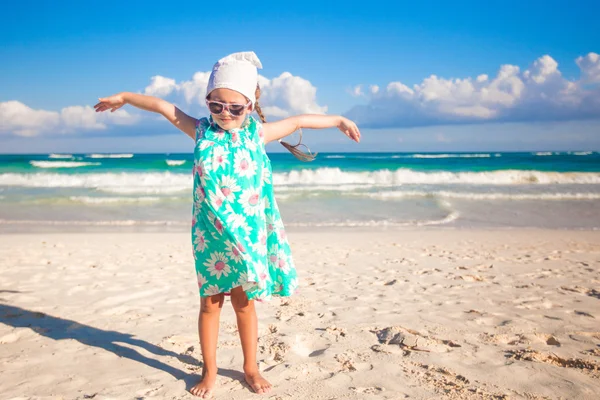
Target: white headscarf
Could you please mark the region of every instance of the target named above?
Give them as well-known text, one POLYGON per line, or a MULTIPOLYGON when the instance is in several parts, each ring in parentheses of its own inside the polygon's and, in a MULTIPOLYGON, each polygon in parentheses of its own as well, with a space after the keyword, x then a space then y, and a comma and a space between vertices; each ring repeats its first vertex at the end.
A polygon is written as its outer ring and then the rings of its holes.
POLYGON ((258 81, 258 68, 262 68, 262 64, 255 53, 251 51, 249 52, 240 52, 231 54, 219 60, 213 67, 209 80, 207 90, 207 97, 214 89, 225 88, 230 89, 241 93, 251 101, 253 108, 256 101, 255 94, 258 81))

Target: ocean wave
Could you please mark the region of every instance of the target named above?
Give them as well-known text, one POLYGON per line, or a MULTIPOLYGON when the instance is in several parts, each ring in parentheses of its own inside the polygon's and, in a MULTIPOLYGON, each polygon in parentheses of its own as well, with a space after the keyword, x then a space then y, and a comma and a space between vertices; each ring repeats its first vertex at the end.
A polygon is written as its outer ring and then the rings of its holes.
POLYGON ((0 225, 41 225, 64 226, 74 225, 81 226, 162 226, 188 226, 191 224, 187 221, 149 220, 102 220, 96 221, 74 220, 10 220, 0 219, 0 225))
POLYGON ((360 184, 368 186, 392 186, 406 184, 463 184, 486 185, 555 184, 600 184, 600 173, 566 172, 550 172, 530 170, 508 170, 477 172, 422 172, 404 168, 393 170, 384 169, 375 171, 355 172, 343 171, 338 168, 320 168, 315 170, 298 170, 285 173, 274 173, 274 181, 276 185, 328 185, 335 186, 351 184, 360 184))
POLYGON ((591 151, 587 151, 585 152, 578 152, 568 153, 570 154, 578 156, 585 156, 593 154, 593 152, 591 151))
POLYGON ((140 193, 147 194, 170 193, 192 189, 192 178, 191 173, 180 174, 176 173, 165 172, 163 173, 97 173, 75 174, 45 173, 22 174, 16 173, 8 173, 0 174, 0 186, 38 187, 49 188, 90 188, 98 190, 124 194, 129 193, 140 193))
POLYGON ((324 156, 324 158, 333 159, 342 159, 347 157, 343 155, 326 155, 328 156, 324 156))
POLYGON ((480 200, 554 200, 558 201, 565 200, 595 200, 600 199, 600 193, 530 193, 524 194, 502 193, 480 193, 462 192, 440 191, 390 191, 392 192, 374 193, 352 193, 352 196, 367 197, 382 200, 392 200, 405 198, 422 197, 450 198, 455 199, 480 200))
POLYGON ((166 160, 167 165, 172 166, 178 166, 182 165, 186 163, 186 160, 166 160))
MULTIPOLYGON (((403 157, 410 158, 433 158, 431 159, 438 158, 489 158, 493 156, 491 154, 483 153, 477 154, 416 154, 408 156, 403 157)), ((496 157, 502 156, 498 154, 493 155, 496 157)))
POLYGON ((417 220, 402 222, 390 220, 352 220, 336 221, 314 222, 291 222, 284 224, 289 227, 411 227, 437 225, 441 225, 448 224, 458 219, 460 215, 458 212, 451 212, 446 217, 435 220, 417 220))
POLYGON ((124 154, 91 154, 85 156, 88 158, 131 158, 135 155, 128 153, 124 154))
POLYGON ((135 203, 159 202, 173 198, 168 198, 153 196, 129 197, 102 197, 80 196, 70 196, 69 200, 73 202, 87 204, 96 204, 101 205, 106 204, 110 204, 135 203))
POLYGON ((88 162, 66 161, 30 161, 30 164, 38 168, 72 168, 90 166, 95 166, 102 164, 98 162, 88 162))
POLYGON ((71 154, 49 154, 48 158, 53 159, 62 159, 73 158, 73 155, 71 154))
POLYGON ((537 153, 532 153, 533 155, 538 156, 547 156, 558 155, 561 153, 545 152, 535 152, 537 153))
MULTIPOLYGON (((397 186, 409 184, 432 185, 525 185, 552 184, 600 184, 600 173, 568 172, 550 172, 530 170, 507 170, 480 172, 424 172, 403 168, 395 170, 386 169, 360 172, 343 171, 338 168, 320 168, 313 170, 306 169, 274 174, 273 180, 278 190, 290 191, 297 190, 350 190, 397 186)), ((124 194, 131 193, 154 194, 179 192, 192 189, 192 173, 160 172, 83 173, 74 174, 39 172, 37 173, 0 173, 0 186, 39 187, 54 188, 71 187, 92 188, 98 190, 124 194)), ((59 163, 45 161, 41 163, 59 163)))

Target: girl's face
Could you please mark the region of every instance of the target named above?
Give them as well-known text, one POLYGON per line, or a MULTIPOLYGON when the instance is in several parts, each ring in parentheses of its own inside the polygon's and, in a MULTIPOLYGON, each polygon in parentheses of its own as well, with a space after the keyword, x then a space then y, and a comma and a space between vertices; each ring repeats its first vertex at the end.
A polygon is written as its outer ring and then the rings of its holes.
MULTIPOLYGON (((220 88, 222 89, 216 89, 210 93, 206 100, 227 104, 225 105, 236 107, 235 105, 244 105, 242 115, 235 115, 231 113, 227 107, 223 107, 222 113, 216 114, 211 111, 212 118, 223 130, 228 130, 240 128, 248 114, 252 111, 252 107, 247 98, 240 93, 230 89, 220 88)), ((218 104, 216 107, 219 108, 218 104)))

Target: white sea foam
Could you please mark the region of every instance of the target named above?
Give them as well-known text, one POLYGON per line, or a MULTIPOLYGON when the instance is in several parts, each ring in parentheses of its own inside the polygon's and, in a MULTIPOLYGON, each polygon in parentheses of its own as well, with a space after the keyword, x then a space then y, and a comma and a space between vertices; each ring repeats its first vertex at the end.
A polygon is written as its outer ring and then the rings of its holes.
POLYGON ((73 158, 73 155, 71 154, 51 154, 47 157, 53 159, 60 159, 73 158))
POLYGON ((88 162, 66 161, 30 161, 30 164, 38 168, 70 168, 83 167, 87 166, 102 165, 98 162, 88 162))
POLYGON ((138 203, 159 202, 167 199, 171 199, 173 198, 168 198, 153 196, 127 197, 102 197, 80 196, 70 196, 69 199, 73 202, 81 203, 86 204, 96 204, 101 205, 105 204, 126 203, 138 203))
POLYGON ((484 154, 416 154, 408 156, 405 157, 409 158, 464 158, 490 158, 492 154, 484 154))
MULTIPOLYGON (((538 171, 509 170, 480 172, 423 172, 407 169, 367 171, 361 172, 342 171, 338 168, 321 168, 313 170, 298 170, 285 173, 274 173, 273 178, 278 190, 294 190, 305 188, 313 190, 354 190, 359 187, 366 188, 393 187, 408 184, 435 185, 526 185, 549 184, 600 184, 600 173, 569 172, 565 173, 538 171)), ((45 172, 37 173, 0 173, 0 186, 39 187, 54 188, 69 187, 93 188, 98 190, 124 194, 131 193, 152 194, 169 193, 192 189, 192 173, 148 172, 65 174, 45 172)), ((41 163, 60 163, 44 161, 41 163)), ((70 167, 74 162, 68 162, 70 167)))
POLYGON ((51 188, 91 188, 99 190, 123 194, 128 193, 141 193, 146 194, 169 193, 192 189, 192 174, 163 173, 97 173, 77 174, 39 173, 28 174, 10 173, 0 174, 0 186, 38 187, 51 188))
POLYGON ((128 153, 124 153, 126 154, 92 154, 86 155, 86 157, 91 158, 131 158, 135 155, 128 153))
POLYGON ((360 184, 370 186, 392 186, 406 184, 443 184, 508 185, 535 184, 600 184, 600 173, 567 172, 568 173, 527 170, 510 170, 479 172, 421 172, 403 168, 395 170, 388 169, 366 172, 351 172, 343 171, 338 168, 320 168, 315 170, 298 170, 285 173, 274 173, 274 181, 276 185, 328 185, 335 186, 351 184, 360 184))
POLYGON ((186 163, 186 160, 166 160, 167 165, 172 166, 178 166, 182 165, 186 163))
POLYGON ((523 194, 501 193, 482 193, 462 192, 440 191, 389 191, 391 192, 373 193, 353 193, 352 196, 367 197, 382 200, 393 200, 405 198, 424 197, 450 198, 455 199, 480 200, 553 200, 557 201, 566 200, 595 200, 600 199, 600 193, 531 193, 523 194))
POLYGON ((96 221, 74 220, 10 220, 0 219, 0 225, 41 225, 64 226, 74 225, 81 226, 134 226, 138 225, 145 226, 189 226, 190 222, 159 220, 102 220, 96 221))

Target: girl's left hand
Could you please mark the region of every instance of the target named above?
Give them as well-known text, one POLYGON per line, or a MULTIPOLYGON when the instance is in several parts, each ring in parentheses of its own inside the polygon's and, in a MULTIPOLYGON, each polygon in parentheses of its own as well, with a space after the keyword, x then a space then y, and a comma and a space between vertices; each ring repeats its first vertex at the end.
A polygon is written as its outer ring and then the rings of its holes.
POLYGON ((344 117, 340 117, 341 119, 337 126, 343 133, 351 139, 359 143, 361 135, 359 130, 356 124, 352 121, 344 117))

